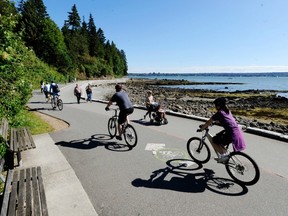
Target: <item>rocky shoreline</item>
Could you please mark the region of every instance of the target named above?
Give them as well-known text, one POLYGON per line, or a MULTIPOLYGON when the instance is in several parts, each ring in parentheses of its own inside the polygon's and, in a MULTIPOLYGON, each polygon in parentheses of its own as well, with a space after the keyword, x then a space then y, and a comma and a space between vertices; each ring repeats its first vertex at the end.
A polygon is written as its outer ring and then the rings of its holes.
MULTIPOLYGON (((217 92, 206 90, 185 89, 164 87, 165 85, 182 84, 178 79, 174 84, 172 80, 155 80, 135 79, 133 80, 128 80, 124 83, 124 88, 133 103, 139 105, 144 105, 145 98, 147 90, 152 90, 155 101, 159 102, 163 105, 165 109, 189 115, 192 115, 209 118, 216 111, 212 102, 215 98, 215 93, 217 92), (207 97, 210 93, 212 96, 207 97)), ((234 110, 240 109, 251 110, 256 107, 267 108, 281 108, 288 109, 288 99, 283 97, 277 97, 276 93, 266 97, 261 96, 262 92, 255 90, 245 91, 245 94, 253 94, 253 97, 234 97, 236 96, 227 97, 229 109, 234 110)), ((264 121, 261 121, 257 119, 253 119, 240 115, 235 116, 238 123, 247 127, 250 127, 262 129, 279 133, 286 135, 288 134, 288 126, 283 124, 276 123, 273 119, 264 121)), ((186 80, 182 81, 185 85, 186 80)), ((110 85, 114 86, 114 84, 106 84, 110 85)))

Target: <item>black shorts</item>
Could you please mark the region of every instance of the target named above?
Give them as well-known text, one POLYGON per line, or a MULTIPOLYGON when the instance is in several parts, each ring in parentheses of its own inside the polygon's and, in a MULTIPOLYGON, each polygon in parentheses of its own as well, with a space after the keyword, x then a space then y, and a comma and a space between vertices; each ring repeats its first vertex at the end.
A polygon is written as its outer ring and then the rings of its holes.
POLYGON ((120 111, 118 119, 118 124, 123 124, 126 120, 127 116, 133 113, 134 109, 133 107, 131 108, 125 109, 120 111))
POLYGON ((212 138, 213 142, 214 143, 220 145, 225 146, 229 145, 232 141, 232 138, 230 134, 229 134, 224 130, 218 133, 212 138))

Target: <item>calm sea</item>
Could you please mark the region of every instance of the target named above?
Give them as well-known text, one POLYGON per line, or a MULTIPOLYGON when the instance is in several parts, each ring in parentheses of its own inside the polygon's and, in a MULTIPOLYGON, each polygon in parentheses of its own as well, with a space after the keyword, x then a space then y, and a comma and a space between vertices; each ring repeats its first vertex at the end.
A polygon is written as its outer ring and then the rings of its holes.
POLYGON ((177 88, 202 89, 208 89, 218 91, 226 91, 231 92, 239 90, 239 91, 250 90, 274 90, 279 91, 278 95, 284 96, 288 98, 288 72, 274 73, 262 73, 184 73, 175 73, 171 74, 155 73, 143 74, 145 73, 138 74, 132 73, 127 76, 130 78, 137 78, 160 79, 168 79, 185 80, 197 82, 210 82, 241 83, 243 84, 229 84, 221 85, 223 84, 203 85, 195 85, 173 86, 177 88))

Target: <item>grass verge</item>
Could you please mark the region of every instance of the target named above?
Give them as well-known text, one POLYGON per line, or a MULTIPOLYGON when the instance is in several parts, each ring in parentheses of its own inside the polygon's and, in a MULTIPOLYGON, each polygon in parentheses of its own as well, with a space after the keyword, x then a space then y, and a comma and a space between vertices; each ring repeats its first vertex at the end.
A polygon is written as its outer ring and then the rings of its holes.
POLYGON ((32 135, 42 134, 44 133, 48 133, 54 131, 54 129, 49 123, 45 121, 38 115, 34 112, 29 111, 25 111, 24 118, 24 125, 25 127, 29 127, 30 130, 32 135))

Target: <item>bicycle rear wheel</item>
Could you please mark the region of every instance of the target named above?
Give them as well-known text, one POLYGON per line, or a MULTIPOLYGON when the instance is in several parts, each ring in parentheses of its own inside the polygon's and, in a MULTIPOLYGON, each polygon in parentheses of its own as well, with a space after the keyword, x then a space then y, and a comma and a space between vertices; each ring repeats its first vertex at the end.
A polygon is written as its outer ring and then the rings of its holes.
POLYGON ((258 182, 258 181, 260 177, 260 171, 258 166, 254 160, 251 157, 246 154, 242 152, 234 152, 230 153, 229 158, 226 164, 225 165, 227 171, 231 178, 237 182, 237 183, 247 185, 252 185, 258 182))
POLYGON ((57 102, 58 109, 61 111, 63 108, 63 103, 62 99, 58 99, 57 102))
POLYGON ((200 163, 206 163, 210 160, 211 154, 210 150, 207 144, 199 138, 197 137, 193 137, 189 139, 187 143, 187 150, 190 156, 195 162, 200 163))
POLYGON ((108 123, 108 131, 111 138, 115 137, 117 132, 117 130, 116 119, 114 118, 109 118, 108 123))
POLYGON ((123 132, 125 141, 128 146, 132 148, 136 146, 138 139, 136 131, 132 125, 128 124, 125 126, 123 127, 125 127, 123 132))
POLYGON ((55 109, 56 107, 55 99, 52 95, 51 99, 51 103, 52 109, 55 109))

